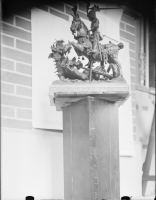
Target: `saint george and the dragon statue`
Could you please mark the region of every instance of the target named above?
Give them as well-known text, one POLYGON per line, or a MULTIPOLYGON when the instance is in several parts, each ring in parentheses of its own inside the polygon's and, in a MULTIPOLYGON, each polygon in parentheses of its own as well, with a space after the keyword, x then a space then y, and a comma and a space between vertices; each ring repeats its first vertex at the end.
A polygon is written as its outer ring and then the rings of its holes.
POLYGON ((88 19, 91 22, 90 29, 88 29, 84 22, 81 19, 77 11, 77 7, 75 6, 72 8, 73 14, 72 13, 73 19, 70 29, 74 37, 77 42, 68 42, 67 44, 62 40, 57 40, 51 47, 52 54, 51 52, 48 58, 53 58, 55 65, 57 74, 60 80, 67 80, 72 82, 79 81, 103 81, 110 82, 114 81, 125 82, 125 80, 123 77, 122 68, 120 63, 118 59, 118 54, 120 49, 124 47, 122 43, 117 44, 117 45, 111 42, 107 44, 102 44, 100 43, 103 39, 99 31, 99 21, 95 13, 106 8, 100 8, 95 5, 91 8, 89 3, 86 10, 88 19), (68 54, 70 53, 72 47, 78 56, 78 61, 75 56, 71 59, 68 58, 68 54), (88 63, 84 66, 83 62, 80 59, 81 55, 83 61, 85 56, 88 60, 88 63), (94 64, 98 62, 100 64, 95 67, 94 64))

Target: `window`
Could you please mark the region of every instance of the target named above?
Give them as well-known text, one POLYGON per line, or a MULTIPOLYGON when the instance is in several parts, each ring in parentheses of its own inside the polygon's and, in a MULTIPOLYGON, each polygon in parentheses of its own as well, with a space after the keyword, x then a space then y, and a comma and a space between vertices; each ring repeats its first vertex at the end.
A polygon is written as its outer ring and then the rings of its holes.
POLYGON ((137 41, 138 49, 138 83, 143 86, 150 87, 156 87, 154 86, 155 74, 155 47, 154 49, 155 44, 154 39, 155 41, 155 33, 154 20, 149 19, 144 17, 142 17, 137 21, 139 21, 138 26, 138 38, 136 39, 140 39, 137 41))

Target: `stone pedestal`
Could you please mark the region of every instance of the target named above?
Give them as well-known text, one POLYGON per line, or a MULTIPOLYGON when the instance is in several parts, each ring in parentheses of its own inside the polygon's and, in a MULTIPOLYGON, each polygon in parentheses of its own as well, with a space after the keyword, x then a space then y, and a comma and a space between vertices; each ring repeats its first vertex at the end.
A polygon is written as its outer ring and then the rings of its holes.
POLYGON ((85 83, 67 83, 55 82, 50 87, 50 96, 51 102, 54 100, 57 110, 63 110, 63 127, 64 171, 64 200, 99 200, 106 199, 115 200, 120 200, 120 184, 119 161, 119 144, 118 121, 118 106, 129 96, 129 86, 125 83, 91 83, 93 82, 85 83))

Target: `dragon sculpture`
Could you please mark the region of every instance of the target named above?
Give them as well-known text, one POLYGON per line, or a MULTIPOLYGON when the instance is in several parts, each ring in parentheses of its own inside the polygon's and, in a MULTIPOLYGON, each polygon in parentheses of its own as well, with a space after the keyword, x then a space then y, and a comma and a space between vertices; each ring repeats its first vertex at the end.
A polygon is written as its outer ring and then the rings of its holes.
POLYGON ((116 45, 111 42, 103 45, 99 43, 103 39, 98 30, 99 26, 99 21, 96 17, 96 12, 101 10, 97 5, 91 8, 87 7, 87 14, 88 18, 91 22, 91 27, 90 31, 80 18, 77 12, 77 8, 75 5, 72 9, 74 14, 72 14, 73 18, 72 24, 70 28, 75 40, 77 40, 77 43, 73 42, 69 42, 65 45, 63 40, 59 40, 54 43, 51 47, 52 54, 51 52, 48 58, 53 58, 55 63, 56 70, 58 77, 62 80, 66 79, 75 80, 102 80, 107 81, 109 80, 123 78, 122 70, 120 62, 118 60, 118 51, 124 47, 122 43, 116 45), (68 56, 72 47, 73 47, 78 57, 83 56, 82 61, 84 56, 88 59, 88 64, 84 65, 79 59, 77 62, 75 56, 73 59, 69 59, 68 56), (94 62, 100 62, 100 66, 94 67, 94 62), (106 71, 105 66, 108 62, 109 65, 106 71), (108 74, 112 68, 113 74, 108 74), (92 34, 89 33, 92 32, 92 34), (82 70, 79 69, 84 69, 82 70))

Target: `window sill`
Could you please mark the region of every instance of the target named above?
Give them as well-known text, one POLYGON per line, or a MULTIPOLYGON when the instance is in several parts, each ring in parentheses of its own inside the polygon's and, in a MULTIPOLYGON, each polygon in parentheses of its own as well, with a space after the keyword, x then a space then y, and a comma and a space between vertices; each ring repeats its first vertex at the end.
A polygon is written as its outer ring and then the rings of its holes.
POLYGON ((136 84, 135 88, 136 86, 136 90, 137 90, 148 93, 156 95, 155 94, 155 88, 151 87, 147 87, 142 85, 136 84))

